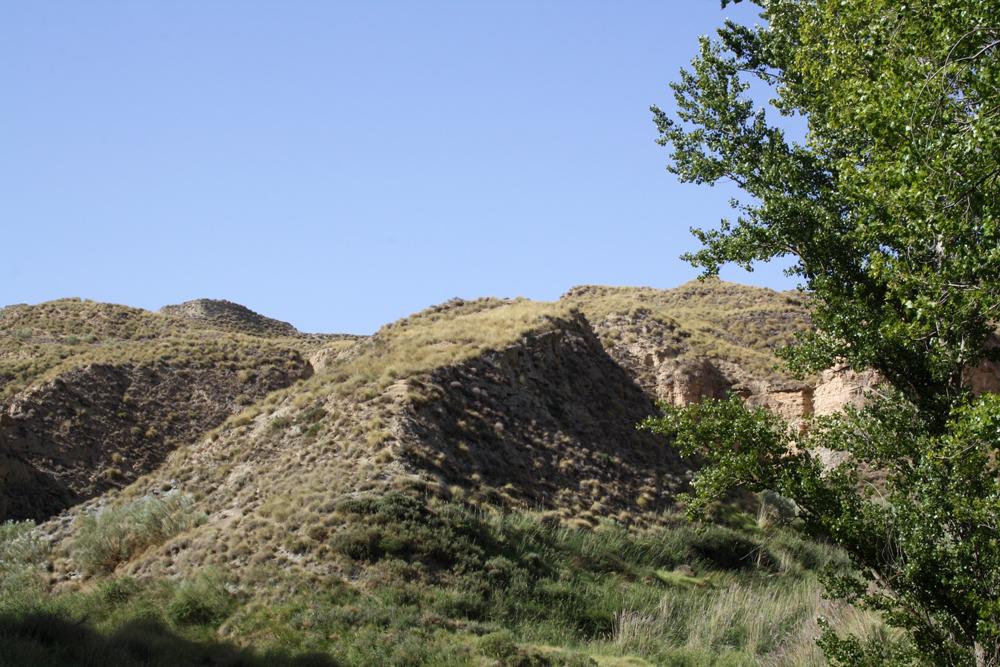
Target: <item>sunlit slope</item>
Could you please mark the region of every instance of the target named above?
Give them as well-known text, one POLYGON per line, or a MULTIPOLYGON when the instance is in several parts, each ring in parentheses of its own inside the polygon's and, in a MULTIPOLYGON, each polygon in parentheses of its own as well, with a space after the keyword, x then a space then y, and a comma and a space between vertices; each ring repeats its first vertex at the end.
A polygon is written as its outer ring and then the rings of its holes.
POLYGON ((791 379, 775 355, 776 350, 792 342, 796 333, 808 330, 810 326, 807 296, 798 292, 779 292, 712 279, 691 281, 673 289, 630 287, 585 286, 573 288, 560 301, 583 311, 608 349, 644 339, 664 355, 688 359, 707 358, 720 366, 733 382, 768 381, 779 383, 791 379))

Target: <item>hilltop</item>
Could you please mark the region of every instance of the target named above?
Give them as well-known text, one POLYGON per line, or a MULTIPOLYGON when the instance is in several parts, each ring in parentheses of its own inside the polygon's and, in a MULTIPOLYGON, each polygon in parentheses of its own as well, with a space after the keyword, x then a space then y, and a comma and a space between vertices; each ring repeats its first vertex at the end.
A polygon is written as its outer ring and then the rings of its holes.
POLYGON ((165 306, 160 309, 161 313, 193 320, 204 323, 212 328, 261 336, 295 336, 299 334, 298 330, 291 324, 261 315, 244 306, 227 300, 205 299, 197 299, 178 304, 165 306))

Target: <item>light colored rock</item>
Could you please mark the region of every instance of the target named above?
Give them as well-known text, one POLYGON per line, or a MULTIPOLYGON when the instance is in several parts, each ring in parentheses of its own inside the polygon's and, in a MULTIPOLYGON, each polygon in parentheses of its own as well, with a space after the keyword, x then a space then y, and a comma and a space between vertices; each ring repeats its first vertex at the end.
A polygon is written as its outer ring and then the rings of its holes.
POLYGON ((728 394, 733 384, 708 358, 671 360, 658 366, 656 370, 656 385, 655 389, 657 398, 671 404, 681 406, 698 402, 706 398, 723 398, 728 394))
POLYGON ((833 414, 848 405, 860 408, 866 403, 866 395, 883 381, 880 375, 874 371, 857 372, 844 365, 839 365, 825 371, 821 375, 820 380, 814 389, 812 398, 813 408, 813 413, 818 416, 833 414))
POLYGON ((813 414, 813 389, 808 386, 788 386, 770 390, 766 390, 746 397, 747 405, 764 407, 796 425, 813 414))

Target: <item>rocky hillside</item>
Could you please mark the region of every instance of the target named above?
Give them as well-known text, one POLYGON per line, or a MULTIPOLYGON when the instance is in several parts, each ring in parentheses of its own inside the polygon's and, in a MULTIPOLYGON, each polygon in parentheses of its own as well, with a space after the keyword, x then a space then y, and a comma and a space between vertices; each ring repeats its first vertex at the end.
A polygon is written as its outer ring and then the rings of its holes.
POLYGON ((45 518, 90 497, 127 484, 159 465, 170 450, 182 443, 191 442, 235 412, 311 372, 306 358, 313 345, 298 337, 278 338, 235 333, 203 323, 122 306, 67 299, 33 306, 12 306, 0 310, 0 519, 45 518))
MULTIPOLYGON (((29 609, 37 598, 57 611, 0 628, 0 655, 41 664, 55 652, 107 656, 107 664, 141 664, 158 649, 171 665, 179 651, 237 656, 217 640, 268 651, 258 664, 279 664, 270 649, 284 646, 311 664, 600 665, 713 664, 753 622, 768 642, 740 638, 738 664, 817 665, 815 616, 830 617, 835 627, 880 628, 880 621, 820 599, 816 570, 847 565, 835 550, 743 514, 723 525, 692 526, 676 513, 675 500, 692 474, 667 441, 634 428, 661 401, 684 404, 733 392, 797 421, 862 402, 879 377, 839 367, 800 381, 782 374, 774 351, 810 325, 804 296, 710 281, 672 289, 579 287, 552 304, 519 299, 452 300, 385 326, 370 337, 306 336, 230 305, 148 311, 70 300, 0 310, 0 373, 5 379, 0 415, 0 513, 43 520, 40 526, 0 523, 0 608, 29 609), (38 626, 93 627, 93 636, 51 640, 38 626)), ((978 388, 1000 386, 993 365, 971 378, 978 388)))
MULTIPOLYGON (((604 518, 644 523, 666 508, 685 481, 687 468, 665 444, 633 427, 653 410, 652 402, 603 349, 586 319, 563 305, 487 299, 472 302, 453 301, 388 326, 313 377, 276 393, 227 421, 201 441, 177 449, 163 466, 105 502, 125 504, 153 494, 176 493, 195 499, 192 510, 206 517, 201 524, 130 561, 128 571, 146 574, 182 574, 212 563, 234 573, 267 565, 300 570, 318 575, 351 567, 331 551, 330 542, 345 527, 336 508, 356 493, 396 490, 476 503, 550 511, 554 520, 589 526, 604 518)), ((72 577, 72 558, 61 567, 72 577)))

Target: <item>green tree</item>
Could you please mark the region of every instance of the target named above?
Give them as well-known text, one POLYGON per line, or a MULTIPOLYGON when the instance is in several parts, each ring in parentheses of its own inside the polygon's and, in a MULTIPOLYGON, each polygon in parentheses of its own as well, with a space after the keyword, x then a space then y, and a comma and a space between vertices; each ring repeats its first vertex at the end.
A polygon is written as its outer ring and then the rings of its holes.
MULTIPOLYGON (((714 229, 693 229, 703 247, 685 258, 711 275, 727 262, 751 269, 755 263, 788 256, 811 299, 815 331, 784 353, 792 368, 805 374, 844 359, 856 369, 876 368, 893 390, 864 410, 815 421, 807 435, 792 433, 776 418, 731 400, 665 411, 646 426, 674 436, 683 450, 707 462, 694 483, 691 507, 696 511, 735 486, 780 492, 798 502, 806 527, 845 546, 864 578, 830 583, 832 592, 882 610, 889 622, 908 630, 919 653, 896 657, 906 663, 1000 665, 1000 404, 995 397, 970 397, 969 371, 997 351, 991 346, 1000 308, 1000 7, 995 0, 760 0, 762 26, 726 22, 714 38, 701 38, 699 54, 673 85, 676 110, 653 109, 662 144, 672 149, 668 169, 690 183, 736 182, 747 198, 733 203, 739 215, 714 229), (804 141, 791 141, 779 123, 781 115, 803 117, 808 127, 804 141), (849 453, 844 464, 826 471, 813 453, 820 447, 849 453), (752 81, 774 96, 763 106, 750 95, 752 81), (876 485, 862 483, 874 469, 883 476, 876 485)), ((822 645, 834 662, 879 664, 889 659, 851 639, 826 633, 822 645)))

